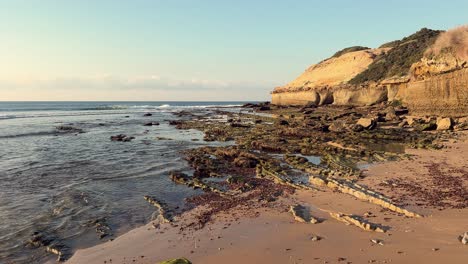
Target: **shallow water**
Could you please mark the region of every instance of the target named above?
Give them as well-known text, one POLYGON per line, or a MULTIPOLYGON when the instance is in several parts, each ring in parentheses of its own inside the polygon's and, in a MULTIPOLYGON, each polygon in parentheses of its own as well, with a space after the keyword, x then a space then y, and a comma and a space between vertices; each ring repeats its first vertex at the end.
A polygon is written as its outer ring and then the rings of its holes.
POLYGON ((175 170, 190 171, 187 163, 181 158, 180 150, 206 145, 220 145, 216 142, 204 142, 202 133, 194 130, 182 131, 169 126, 166 120, 178 118, 171 113, 182 110, 200 113, 211 111, 210 105, 236 105, 240 103, 129 103, 125 102, 111 103, 92 102, 88 103, 10 103, 0 102, 0 262, 25 263, 40 263, 52 258, 41 249, 26 248, 25 243, 36 230, 73 249, 89 246, 110 238, 99 239, 94 228, 89 222, 98 219, 105 219, 115 237, 130 229, 148 222, 156 210, 143 199, 143 195, 151 195, 165 202, 173 209, 184 210, 184 198, 194 195, 197 191, 173 184, 168 177, 168 172, 175 170), (109 137, 118 133, 136 137, 132 142, 111 142, 109 137), (82 129, 85 133, 58 133, 55 127, 64 125, 82 129), (160 126, 147 127, 142 124, 153 121, 160 122, 160 126), (142 117, 145 112, 152 112, 152 117, 142 117), (157 137, 173 139, 157 141, 157 137))

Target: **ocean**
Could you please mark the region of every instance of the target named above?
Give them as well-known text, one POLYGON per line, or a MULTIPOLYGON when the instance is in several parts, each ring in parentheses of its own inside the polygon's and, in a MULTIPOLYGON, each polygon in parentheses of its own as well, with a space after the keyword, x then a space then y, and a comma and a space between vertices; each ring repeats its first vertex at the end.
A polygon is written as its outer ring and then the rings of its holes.
POLYGON ((173 113, 183 110, 198 114, 203 114, 221 107, 230 111, 239 111, 243 102, 0 102, 0 263, 42 263, 56 257, 45 252, 44 248, 31 247, 27 242, 35 232, 45 236, 55 243, 68 247, 71 251, 100 243, 148 222, 155 216, 155 208, 143 199, 144 194, 153 196, 168 204, 170 208, 181 211, 187 208, 184 199, 200 192, 172 183, 167 174, 174 170, 190 172, 190 168, 179 152, 186 149, 210 145, 233 144, 228 142, 204 142, 202 132, 193 130, 178 130, 168 124, 168 120, 179 119, 173 113), (111 142, 110 136, 124 134, 135 137, 131 142, 111 142), (100 239, 95 223, 100 223, 108 235, 100 239), (160 126, 142 126, 149 122, 159 122, 160 126), (61 126, 75 128, 71 130, 56 129, 61 126), (153 115, 145 117, 145 112, 153 115))

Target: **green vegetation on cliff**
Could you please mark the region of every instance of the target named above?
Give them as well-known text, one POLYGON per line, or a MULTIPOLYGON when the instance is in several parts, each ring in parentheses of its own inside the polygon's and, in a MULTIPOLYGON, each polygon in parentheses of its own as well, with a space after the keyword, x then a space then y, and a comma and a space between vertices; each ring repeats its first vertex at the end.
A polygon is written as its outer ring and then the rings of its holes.
POLYGON ((354 46, 346 48, 345 48, 335 53, 331 58, 336 58, 347 53, 358 51, 370 49, 371 48, 360 46, 354 46))
POLYGON ((385 53, 380 54, 369 67, 348 82, 352 84, 358 84, 370 81, 377 81, 396 76, 403 76, 408 74, 412 64, 418 61, 423 57, 424 53, 435 41, 442 31, 434 30, 424 28, 419 31, 401 40, 393 41, 382 45, 381 48, 387 47, 392 49, 385 53))

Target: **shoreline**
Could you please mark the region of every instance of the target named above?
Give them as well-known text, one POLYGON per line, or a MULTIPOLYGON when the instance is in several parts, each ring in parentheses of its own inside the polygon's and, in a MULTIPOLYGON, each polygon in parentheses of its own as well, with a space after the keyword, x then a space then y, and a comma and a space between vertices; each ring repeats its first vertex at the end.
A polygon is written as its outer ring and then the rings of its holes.
MULTIPOLYGON (((274 209, 268 208, 259 208, 254 215, 246 215, 242 208, 236 208, 229 214, 224 213, 214 216, 213 220, 200 230, 186 230, 181 233, 179 226, 190 221, 200 208, 185 213, 176 219, 174 223, 163 224, 156 230, 151 223, 131 231, 111 241, 90 248, 78 250, 66 263, 76 264, 111 263, 157 263, 166 259, 185 257, 195 263, 332 263, 415 263, 419 261, 426 263, 463 263, 466 256, 466 246, 457 241, 457 236, 467 231, 466 220, 468 216, 468 209, 444 209, 422 205, 410 205, 409 207, 424 215, 424 218, 409 218, 381 208, 377 205, 362 201, 345 194, 324 190, 319 191, 301 190, 293 194, 281 198, 274 209), (369 221, 385 224, 391 228, 385 233, 370 232, 334 220, 325 211, 330 210, 368 216, 369 221), (297 223, 288 211, 289 204, 309 204, 313 215, 323 221, 317 224, 297 223), (321 237, 319 241, 310 240, 315 236, 321 237), (382 245, 371 242, 382 241, 382 245)), ((418 178, 427 174, 427 163, 436 161, 453 170, 463 169, 463 157, 468 155, 467 132, 462 132, 459 140, 444 143, 448 147, 441 150, 428 150, 412 149, 407 152, 413 156, 413 160, 388 161, 371 166, 364 172, 365 178, 359 182, 386 194, 400 195, 398 191, 379 185, 382 181, 389 181, 401 176, 418 178)))

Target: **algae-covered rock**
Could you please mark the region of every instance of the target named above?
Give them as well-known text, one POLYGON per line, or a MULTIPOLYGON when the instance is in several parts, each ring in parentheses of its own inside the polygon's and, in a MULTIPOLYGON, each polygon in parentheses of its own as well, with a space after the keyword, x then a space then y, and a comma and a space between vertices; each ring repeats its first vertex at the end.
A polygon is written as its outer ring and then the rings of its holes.
POLYGON ((184 258, 177 258, 179 259, 174 259, 160 262, 157 264, 192 264, 188 259, 184 258))

